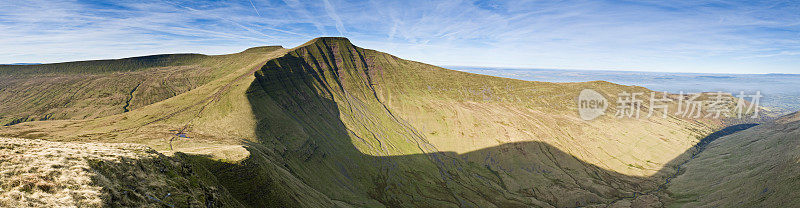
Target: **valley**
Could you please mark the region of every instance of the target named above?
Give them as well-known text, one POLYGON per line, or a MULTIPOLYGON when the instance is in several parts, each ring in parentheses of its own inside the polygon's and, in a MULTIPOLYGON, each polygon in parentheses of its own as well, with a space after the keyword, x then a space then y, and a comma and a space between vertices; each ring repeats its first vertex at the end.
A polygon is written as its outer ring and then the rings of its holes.
MULTIPOLYGON (((623 109, 609 104, 606 115, 590 121, 580 119, 576 98, 583 89, 593 89, 613 103, 625 92, 655 92, 647 88, 600 81, 558 83, 509 79, 446 69, 355 46, 346 38, 322 37, 293 48, 274 46, 254 48, 228 55, 175 54, 112 60, 0 67, 0 132, 3 161, 20 161, 12 151, 66 148, 50 154, 86 166, 75 173, 87 176, 81 187, 93 190, 88 198, 57 201, 59 205, 84 204, 88 206, 249 207, 654 207, 677 206, 790 206, 796 202, 780 202, 779 198, 794 195, 797 157, 797 113, 752 127, 751 122, 709 117, 683 117, 670 113, 644 118, 618 118, 612 113, 623 109), (746 186, 757 186, 748 179, 754 177, 768 185, 757 198, 746 186), (90 150, 114 147, 119 155, 90 150), (730 192, 741 195, 734 199, 721 194, 730 192), (62 156, 65 151, 80 156, 62 156), (736 174, 745 168, 753 171, 736 174)), ((30 193, 3 180, 2 198, 58 195, 69 192, 69 183, 54 189, 33 188, 30 193)), ((3 167, 4 178, 23 177, 27 174, 3 167)), ((651 107, 650 96, 643 97, 640 113, 646 115, 651 107)), ((23 201, 0 200, 0 206, 16 206, 23 201)), ((42 177, 47 183, 60 183, 57 177, 42 177)), ((35 167, 30 174, 49 174, 35 167)), ((30 201, 35 206, 46 202, 30 201)), ((736 102, 724 104, 732 108, 736 102)))

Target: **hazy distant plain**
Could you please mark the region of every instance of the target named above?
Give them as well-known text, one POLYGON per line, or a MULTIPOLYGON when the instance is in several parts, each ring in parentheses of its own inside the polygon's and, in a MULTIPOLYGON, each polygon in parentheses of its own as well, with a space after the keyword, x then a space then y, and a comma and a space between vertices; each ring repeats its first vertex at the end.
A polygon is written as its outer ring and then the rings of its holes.
POLYGON ((717 91, 730 93, 737 95, 744 90, 746 95, 751 95, 758 91, 764 96, 760 101, 760 105, 783 113, 787 113, 800 110, 800 74, 727 74, 693 73, 653 72, 619 71, 595 70, 532 69, 496 68, 450 66, 446 68, 474 73, 532 81, 561 82, 580 82, 601 80, 621 84, 642 86, 657 91, 666 91, 672 93, 718 92, 717 91))

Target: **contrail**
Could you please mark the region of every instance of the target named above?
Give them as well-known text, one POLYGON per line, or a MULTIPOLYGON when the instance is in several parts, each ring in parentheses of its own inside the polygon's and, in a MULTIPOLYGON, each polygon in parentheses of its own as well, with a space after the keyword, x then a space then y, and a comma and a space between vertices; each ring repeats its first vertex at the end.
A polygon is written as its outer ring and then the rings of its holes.
POLYGON ((329 0, 322 0, 324 4, 325 8, 326 11, 331 18, 335 21, 335 25, 337 30, 338 31, 340 36, 344 36, 345 33, 347 33, 345 28, 341 20, 341 19, 336 12, 333 6, 330 2, 329 0))
POLYGON ((254 9, 260 18, 260 16, 261 16, 259 12, 255 6, 254 5, 252 1, 253 0, 250 0, 251 5, 254 9))
MULTIPOLYGON (((188 10, 192 12, 196 12, 201 14, 219 19, 225 21, 229 22, 233 25, 241 28, 250 32, 270 38, 275 39, 278 38, 263 33, 259 31, 241 24, 233 20, 199 10, 189 7, 178 4, 178 3, 167 0, 165 2, 174 6, 188 10)), ((312 37, 308 35, 279 29, 265 26, 261 25, 263 26, 258 26, 261 28, 285 33, 295 35, 306 37, 312 37)))
POLYGON ((222 17, 212 14, 203 12, 203 11, 195 9, 190 7, 184 6, 174 2, 166 1, 167 3, 189 10, 189 11, 201 13, 205 15, 210 16, 227 21, 233 24, 234 25, 239 27, 250 32, 258 34, 269 38, 276 39, 276 38, 269 35, 267 35, 259 31, 255 30, 251 28, 238 23, 238 22, 222 17))

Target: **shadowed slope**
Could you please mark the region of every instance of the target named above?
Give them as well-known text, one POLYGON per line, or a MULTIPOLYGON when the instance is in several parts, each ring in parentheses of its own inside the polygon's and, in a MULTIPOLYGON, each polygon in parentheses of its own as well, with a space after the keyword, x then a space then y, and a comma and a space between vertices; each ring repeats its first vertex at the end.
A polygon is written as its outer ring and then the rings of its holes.
MULTIPOLYGON (((267 155, 303 181, 333 199, 357 206, 383 205, 396 207, 409 206, 436 207, 459 206, 504 207, 547 206, 566 207, 608 204, 615 201, 616 205, 647 204, 660 204, 657 197, 669 200, 667 193, 657 192, 666 182, 664 177, 635 177, 605 169, 583 161, 546 143, 540 142, 516 142, 460 154, 453 152, 429 152, 398 156, 375 156, 364 154, 362 149, 381 150, 379 146, 393 146, 391 142, 400 142, 373 136, 404 130, 412 135, 394 136, 413 140, 414 129, 405 129, 399 124, 370 129, 367 135, 361 137, 347 122, 371 123, 374 118, 360 114, 352 117, 345 112, 381 113, 382 109, 364 107, 369 105, 355 99, 350 103, 362 103, 354 106, 345 102, 335 103, 330 99, 337 96, 336 89, 328 91, 316 83, 327 77, 292 56, 286 56, 268 63, 258 75, 257 83, 248 92, 254 111, 259 119, 258 132, 260 142, 250 144, 251 155, 267 155), (628 197, 646 191, 648 197, 628 197), (276 72, 278 66, 293 73, 276 72), (529 186, 519 181, 533 181, 529 186)), ((691 148, 669 163, 657 176, 674 174, 676 167, 697 152, 700 148, 691 148)), ((727 130, 712 135, 733 133, 727 130)), ((706 142, 718 137, 710 136, 706 142)))
MULTIPOLYGON (((573 153, 565 153, 550 140, 505 142, 489 147, 469 147, 476 150, 462 153, 448 151, 451 147, 433 144, 430 140, 432 134, 420 133, 417 123, 398 117, 403 105, 414 104, 418 107, 426 107, 426 100, 440 101, 450 97, 457 101, 444 100, 454 105, 462 105, 471 98, 449 94, 432 96, 424 91, 411 89, 420 85, 413 83, 438 84, 445 80, 453 87, 474 87, 472 82, 459 82, 458 79, 477 80, 489 89, 500 83, 513 87, 525 86, 542 91, 523 95, 497 90, 500 95, 480 104, 508 106, 518 104, 529 104, 546 112, 562 128, 582 121, 559 121, 568 117, 571 104, 553 90, 576 94, 583 86, 616 92, 626 87, 603 82, 575 84, 530 83, 429 68, 433 66, 404 61, 388 55, 355 47, 343 38, 320 38, 298 47, 282 57, 269 61, 256 73, 257 81, 247 94, 259 122, 256 127, 258 143, 252 143, 250 149, 258 149, 280 163, 301 180, 333 199, 363 206, 379 202, 384 205, 403 206, 578 206, 609 203, 619 198, 657 188, 665 177, 675 172, 674 167, 691 156, 682 151, 690 148, 696 138, 688 137, 687 146, 657 165, 652 177, 631 176, 583 161, 573 153), (557 97, 531 103, 512 99, 518 96, 549 95, 557 97), (406 78, 415 75, 437 78, 441 81, 406 78), (542 108, 552 101, 552 107, 542 108)), ((648 132, 680 131, 692 132, 696 128, 708 128, 677 119, 661 121, 657 119, 644 123, 648 132)), ((568 134, 580 134, 580 128, 564 131, 568 134)), ((442 133, 458 133, 459 129, 444 129, 442 133)), ((573 142, 568 149, 586 145, 573 142)), ((644 137, 638 143, 651 139, 664 140, 660 138, 644 137)), ((418 114, 433 118, 437 113, 418 114)), ((628 123, 607 119, 617 125, 628 123)), ((537 130, 554 127, 543 124, 537 130)), ((482 130, 490 131, 494 129, 480 126, 482 130)), ((444 119, 444 123, 461 120, 444 119)), ((675 146, 663 146, 662 151, 675 146)), ((445 110, 454 108, 440 105, 445 110)))
POLYGON ((800 184, 800 139, 800 123, 797 119, 798 112, 773 121, 732 135, 723 137, 709 144, 707 150, 697 158, 686 165, 684 174, 676 178, 669 190, 679 199, 676 204, 691 207, 703 206, 708 207, 791 207, 800 204, 800 193, 796 192, 800 184))
MULTIPOLYGON (((589 122, 578 119, 574 99, 583 88, 595 89, 613 102, 621 92, 651 92, 641 87, 616 85, 608 82, 562 83, 528 82, 459 72, 398 58, 387 54, 354 46, 345 38, 318 38, 290 50, 260 51, 215 65, 216 69, 231 63, 216 79, 176 96, 120 114, 87 120, 28 122, 0 129, 3 134, 16 137, 37 137, 60 140, 82 140, 143 143, 163 152, 184 151, 235 161, 235 165, 199 158, 196 165, 209 169, 212 177, 240 203, 251 206, 312 206, 398 207, 411 206, 434 207, 512 207, 547 206, 565 207, 609 204, 639 192, 654 190, 677 171, 674 167, 692 156, 686 152, 703 137, 725 124, 715 119, 690 119, 659 115, 646 119, 618 119, 608 116, 589 122)), ((660 203, 642 197, 618 203, 660 203)), ((646 96, 641 114, 646 115, 649 100, 646 96)), ((618 109, 610 106, 609 113, 618 109)))

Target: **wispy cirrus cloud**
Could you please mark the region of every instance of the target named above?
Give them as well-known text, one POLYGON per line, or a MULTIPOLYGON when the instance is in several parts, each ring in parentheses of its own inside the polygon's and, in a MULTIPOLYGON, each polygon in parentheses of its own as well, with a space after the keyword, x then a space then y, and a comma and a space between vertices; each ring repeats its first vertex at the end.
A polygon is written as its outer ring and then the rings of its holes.
POLYGON ((47 1, 34 0, 18 2, 1 2, 0 7, 16 9, 0 10, 0 27, 5 31, 0 36, 0 63, 29 62, 48 62, 121 57, 158 53, 195 52, 215 54, 236 52, 252 46, 279 44, 292 47, 316 36, 345 35, 358 45, 389 52, 405 58, 441 65, 473 65, 477 66, 669 71, 757 73, 769 72, 800 73, 800 4, 792 1, 730 2, 706 1, 645 1, 639 2, 617 1, 479 1, 446 0, 442 1, 334 0, 295 1, 242 0, 227 2, 178 0, 122 2, 47 1))
POLYGON ((256 13, 259 17, 261 16, 260 13, 253 2, 251 1, 253 0, 250 0, 250 3, 256 13))
POLYGON ((337 13, 336 10, 329 0, 321 0, 324 4, 325 10, 326 12, 331 18, 335 23, 336 30, 340 33, 338 34, 342 36, 347 33, 343 23, 341 19, 337 13))

